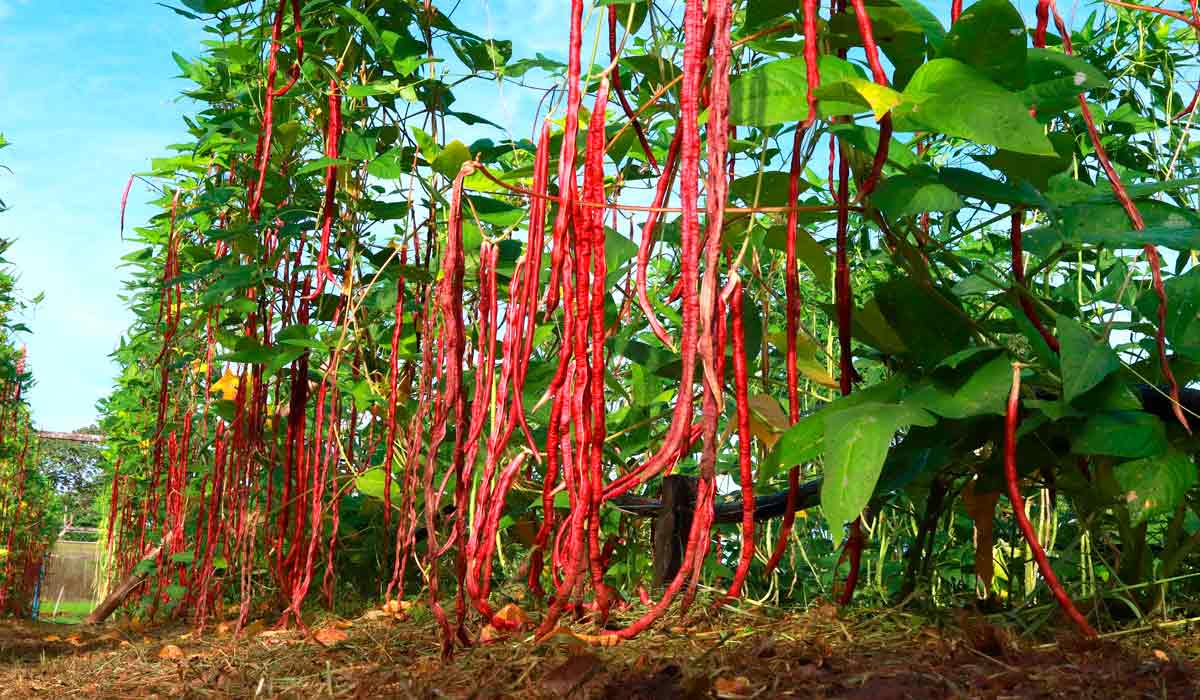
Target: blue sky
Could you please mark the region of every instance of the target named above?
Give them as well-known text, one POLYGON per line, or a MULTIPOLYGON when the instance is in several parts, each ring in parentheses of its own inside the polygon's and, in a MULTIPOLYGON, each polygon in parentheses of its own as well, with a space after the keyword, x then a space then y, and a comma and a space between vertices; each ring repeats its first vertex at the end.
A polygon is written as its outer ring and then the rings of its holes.
MULTIPOLYGON (((119 239, 119 198, 127 176, 185 134, 181 117, 187 106, 173 101, 181 86, 170 51, 198 54, 202 34, 198 25, 146 0, 115 2, 70 0, 0 0, 0 130, 13 145, 0 153, 0 162, 13 172, 0 171, 0 192, 12 209, 0 216, 0 237, 17 240, 7 256, 16 267, 22 291, 30 297, 44 290, 46 299, 28 315, 30 363, 37 383, 31 395, 36 424, 45 429, 69 430, 88 425, 95 419, 95 402, 108 392, 115 369, 108 356, 131 319, 117 296, 121 285, 120 257, 126 252, 119 239)), ((153 212, 142 203, 149 198, 143 188, 130 197, 129 222, 142 222, 153 212)))

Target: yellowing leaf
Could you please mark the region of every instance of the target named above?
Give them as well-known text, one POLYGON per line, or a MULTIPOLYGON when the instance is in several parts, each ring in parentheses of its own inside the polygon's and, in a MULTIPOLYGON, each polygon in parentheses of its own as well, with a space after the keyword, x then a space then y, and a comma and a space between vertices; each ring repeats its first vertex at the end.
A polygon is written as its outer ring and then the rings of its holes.
POLYGON ((238 389, 239 378, 227 366, 221 379, 216 382, 212 385, 212 390, 220 395, 223 400, 233 401, 236 397, 238 389))
POLYGON ((988 598, 995 571, 993 556, 994 544, 993 528, 995 512, 1000 498, 1000 492, 977 493, 975 489, 977 481, 970 481, 963 490, 962 497, 967 514, 974 523, 974 533, 975 555, 974 568, 977 578, 977 594, 981 598, 988 598))
POLYGON ((782 434, 789 426, 790 422, 787 415, 774 398, 766 395, 759 394, 750 397, 748 401, 750 410, 749 420, 752 434, 769 448, 774 446, 782 434))
POLYGON ((903 101, 903 95, 888 87, 863 78, 847 77, 836 82, 822 85, 814 92, 819 99, 866 105, 871 109, 877 121, 903 101))

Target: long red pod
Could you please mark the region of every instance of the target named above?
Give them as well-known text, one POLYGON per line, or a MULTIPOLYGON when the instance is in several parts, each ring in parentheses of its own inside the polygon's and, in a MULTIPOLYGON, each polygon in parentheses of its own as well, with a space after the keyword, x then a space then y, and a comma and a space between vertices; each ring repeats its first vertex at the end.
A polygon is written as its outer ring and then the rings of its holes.
MULTIPOLYGON (((809 113, 804 125, 809 126, 818 119, 817 102, 814 91, 820 86, 820 77, 818 59, 818 24, 819 4, 818 0, 803 0, 804 57, 806 68, 807 85, 806 92, 806 101, 809 113)), ((792 199, 790 203, 794 206, 796 200, 792 199)))
MULTIPOLYGON (((603 305, 604 293, 603 211, 595 207, 576 207, 574 215, 574 257, 566 262, 574 266, 574 299, 563 302, 566 309, 573 303, 574 327, 570 339, 574 361, 574 389, 570 394, 569 409, 576 446, 573 464, 564 464, 572 507, 568 542, 567 573, 543 622, 543 627, 553 624, 565 609, 578 583, 581 569, 589 563, 602 615, 606 604, 605 591, 596 547, 586 547, 585 542, 598 537, 598 512, 602 485, 599 481, 592 435, 596 428, 591 415, 597 408, 595 393, 599 392, 599 415, 603 418, 603 305), (596 388, 596 376, 591 370, 597 359, 588 341, 595 343, 595 335, 589 333, 597 323, 591 297, 595 292, 601 299, 599 326, 600 339, 598 370, 600 374, 599 389, 596 388), (592 278, 594 257, 599 286, 598 291, 593 288, 592 278), (585 548, 591 555, 585 558, 585 548)), ((608 79, 602 79, 596 98, 588 133, 583 194, 586 201, 603 201, 603 177, 605 107, 609 86, 608 79)))
MULTIPOLYGON (((436 301, 442 322, 440 340, 444 377, 425 464, 426 512, 428 533, 427 576, 430 607, 443 630, 443 655, 452 654, 456 629, 451 627, 440 602, 437 569, 438 550, 436 532, 442 490, 432 491, 432 480, 437 464, 439 448, 447 433, 447 422, 452 415, 456 426, 451 465, 445 477, 455 476, 455 504, 457 514, 452 537, 461 543, 464 530, 467 492, 464 481, 465 439, 464 421, 465 393, 462 377, 465 348, 465 333, 462 309, 465 262, 462 240, 462 209, 463 181, 475 168, 469 161, 462 168, 454 180, 448 216, 446 247, 442 257, 441 278, 436 289, 436 301)), ((465 576, 464 548, 460 546, 456 555, 456 574, 461 584, 465 576)), ((456 604, 465 615, 464 587, 460 584, 456 604)))
MULTIPOLYGON (((794 209, 788 212, 786 236, 785 264, 786 324, 787 334, 786 361, 789 421, 793 426, 800 418, 798 351, 797 345, 800 315, 802 311, 799 286, 797 246, 798 224, 798 214, 794 209)), ((799 491, 800 465, 791 465, 788 474, 787 503, 776 544, 766 565, 764 575, 769 576, 779 564, 786 549, 794 523, 799 491)), ((798 201, 803 131, 798 126, 794 136, 789 177, 789 203, 793 205, 798 201)))
POLYGON ((567 102, 560 153, 558 176, 559 198, 552 236, 553 244, 551 274, 543 304, 546 317, 550 316, 558 306, 559 278, 562 273, 562 260, 567 251, 566 233, 573 210, 573 199, 577 195, 575 170, 579 113, 582 97, 580 86, 581 75, 582 19, 582 0, 571 0, 570 15, 571 24, 568 53, 567 90, 567 102))
MULTIPOLYGON (((1192 113, 1200 102, 1200 84, 1198 84, 1190 101, 1184 108, 1172 117, 1173 120, 1178 120, 1192 113)), ((1199 38, 1200 36, 1200 4, 1195 0, 1189 0, 1189 5, 1191 10, 1192 22, 1192 28, 1199 38)))
MULTIPOLYGON (((864 0, 851 0, 860 34, 862 38, 867 59, 874 80, 878 85, 887 86, 889 82, 879 56, 879 49, 873 33, 873 29, 870 17, 866 9, 864 0)), ((875 152, 871 169, 859 189, 857 197, 859 200, 873 192, 881 177, 883 168, 887 160, 893 128, 892 118, 890 112, 883 115, 879 121, 880 127, 879 142, 875 152)), ((961 0, 954 0, 959 3, 961 12, 961 0)))
MULTIPOLYGON (((1162 280, 1158 253, 1155 245, 1145 244, 1143 248, 1151 268, 1156 293, 1159 303, 1156 339, 1162 374, 1168 385, 1175 416, 1187 433, 1192 432, 1188 421, 1182 409, 1180 388, 1171 368, 1166 348, 1165 321, 1168 311, 1168 299, 1162 280)), ((1125 211, 1134 229, 1142 232, 1145 228, 1144 220, 1112 164, 1104 147, 1089 106, 1083 94, 1079 94, 1077 98, 1090 140, 1097 158, 1109 181, 1114 195, 1125 211)), ((1043 14, 1043 4, 1053 17, 1062 39, 1064 52, 1069 55, 1073 55, 1070 32, 1058 13, 1053 0, 1040 0, 1038 8, 1038 29, 1044 46, 1045 32, 1043 14)))
MULTIPOLYGON (((734 387, 735 393, 739 459, 739 475, 743 507, 742 513, 741 548, 738 565, 724 600, 739 597, 752 562, 755 551, 755 507, 754 479, 751 450, 751 436, 749 416, 748 371, 746 352, 743 307, 743 290, 741 280, 736 280, 733 286, 728 303, 732 329, 734 387)), ((794 514, 794 505, 791 510, 794 514)))
MULTIPOLYGON (((728 189, 729 87, 732 9, 730 0, 712 0, 708 5, 707 24, 712 36, 711 70, 708 94, 707 151, 706 227, 703 248, 704 267, 699 296, 700 327, 699 348, 704 374, 703 400, 701 413, 702 445, 699 467, 700 480, 715 484, 715 465, 719 449, 718 420, 723 411, 725 315, 721 304, 719 274, 724 224, 724 210, 728 189)), ((688 546, 696 550, 687 588, 681 602, 681 610, 686 612, 694 599, 705 559, 711 547, 712 501, 697 510, 695 518, 703 523, 702 530, 693 533, 688 546)))
POLYGON ((1053 352, 1058 353, 1060 349, 1060 344, 1058 340, 1043 323, 1032 301, 1027 295, 1024 288, 1026 281, 1024 262, 1022 228, 1022 212, 1016 211, 1011 216, 1011 228, 1010 232, 1011 250, 1011 268, 1014 280, 1020 285, 1018 292, 1020 305, 1025 315, 1053 352))
POLYGON ((1016 462, 1017 430, 1019 423, 1020 376, 1021 365, 1014 362, 1011 389, 1008 399, 1005 426, 1004 464, 1007 490, 1018 526, 1030 548, 1039 570, 1064 613, 1068 616, 1086 637, 1095 637, 1096 633, 1067 595, 1052 568, 1045 552, 1040 543, 1025 511, 1025 501, 1020 492, 1016 462))
MULTIPOLYGON (((593 210, 590 235, 592 270, 589 304, 590 338, 590 373, 588 379, 591 423, 587 478, 590 482, 589 493, 588 542, 593 586, 601 625, 606 620, 610 595, 603 579, 605 568, 600 541, 600 510, 603 498, 603 450, 607 434, 606 429, 605 379, 606 375, 605 344, 608 335, 605 323, 605 303, 608 296, 605 246, 606 236, 603 210, 593 210)), ((602 78, 597 94, 589 129, 584 193, 597 201, 605 201, 604 176, 606 106, 610 84, 602 78)))
MULTIPOLYGON (((732 11, 728 0, 711 0, 708 6, 708 19, 713 35, 709 95, 708 121, 706 125, 708 166, 706 201, 706 226, 703 255, 705 264, 701 280, 700 297, 700 352, 706 385, 711 391, 715 400, 714 409, 722 409, 723 378, 717 374, 716 354, 725 350, 715 347, 714 328, 719 292, 719 274, 721 246, 724 226, 724 209, 728 191, 727 166, 729 126, 729 86, 731 46, 730 29, 732 11)), ((714 416, 711 431, 715 440, 716 425, 714 416)))
MULTIPOLYGON (((329 260, 329 250, 332 228, 336 215, 337 166, 333 162, 325 168, 324 190, 322 216, 322 235, 317 263, 316 279, 312 292, 314 296, 320 293, 326 282, 332 282, 336 280, 330 269, 329 260)), ((342 131, 341 96, 340 87, 336 78, 330 80, 329 87, 328 108, 329 112, 326 139, 326 157, 335 162, 339 156, 339 142, 342 131)))
MULTIPOLYGON (((680 388, 665 444, 641 467, 609 485, 604 494, 605 499, 612 498, 651 478, 676 461, 678 454, 690 444, 694 368, 697 352, 700 306, 696 292, 699 280, 700 237, 697 218, 699 183, 699 157, 700 147, 698 122, 701 82, 706 52, 705 17, 699 3, 686 3, 684 14, 684 69, 680 95, 681 163, 682 248, 681 273, 684 283, 681 349, 682 366, 680 388)), ((604 635, 625 639, 635 636, 660 618, 694 570, 701 536, 707 537, 709 524, 706 517, 695 517, 693 521, 682 565, 658 603, 630 626, 604 635)), ((697 495, 697 513, 711 512, 715 485, 712 479, 700 479, 697 495)), ((553 630, 555 618, 548 616, 539 629, 539 635, 553 630)))
POLYGON ((127 202, 133 185, 136 178, 136 174, 130 176, 122 192, 120 208, 120 232, 123 236, 125 226, 127 202))
MULTIPOLYGON (((514 374, 514 386, 524 387, 532 354, 533 344, 537 323, 536 309, 539 297, 547 211, 547 201, 545 197, 548 187, 548 174, 550 154, 550 123, 544 122, 542 128, 535 158, 532 188, 536 196, 531 198, 523 294, 521 303, 524 316, 524 327, 511 331, 520 335, 521 345, 514 374)), ((527 421, 524 402, 524 392, 518 389, 513 391, 513 412, 535 457, 539 461, 538 447, 527 421)))
POLYGON ((470 537, 471 555, 465 584, 469 595, 477 610, 497 629, 512 628, 512 623, 495 618, 493 609, 488 601, 494 551, 505 499, 528 455, 526 451, 520 451, 501 472, 495 484, 481 482, 480 488, 489 490, 486 512, 476 513, 477 521, 470 537))
POLYGON ((623 110, 633 129, 646 158, 655 170, 659 170, 659 165, 647 138, 644 130, 627 98, 623 89, 619 65, 616 63, 618 59, 618 51, 617 32, 619 24, 618 19, 618 5, 610 5, 608 9, 608 36, 610 59, 614 62, 610 75, 613 90, 623 110))
MULTIPOLYGON (((682 563, 679 570, 655 605, 630 625, 620 630, 603 632, 601 637, 611 637, 623 640, 631 639, 657 622, 668 609, 696 566, 698 543, 701 537, 707 537, 711 524, 703 517, 695 517, 689 532, 682 563)), ((701 479, 697 486, 696 514, 700 514, 712 511, 715 485, 712 481, 701 479)))
POLYGON ((255 159, 256 179, 250 192, 248 207, 251 220, 257 223, 261 215, 261 203, 273 138, 274 126, 274 107, 276 98, 286 93, 298 79, 303 56, 302 30, 299 0, 280 0, 272 29, 267 72, 267 83, 264 98, 264 110, 262 122, 262 129, 258 142, 255 159), (282 90, 275 89, 279 50, 281 45, 283 21, 290 1, 297 40, 297 56, 292 68, 292 78, 282 90))
POLYGON ((667 205, 674 178, 674 172, 679 161, 679 152, 682 140, 682 132, 677 130, 669 146, 663 169, 659 177, 650 211, 644 224, 637 257, 636 288, 637 300, 654 335, 669 349, 674 351, 676 345, 659 320, 649 300, 647 289, 647 278, 649 261, 654 241, 654 233, 660 219, 659 210, 667 205))
POLYGON ((604 500, 610 500, 657 476, 676 462, 689 443, 693 411, 692 392, 698 347, 699 301, 696 292, 699 285, 700 238, 698 214, 700 137, 699 132, 699 105, 707 42, 703 10, 690 2, 685 9, 685 32, 684 67, 680 95, 680 122, 677 129, 682 132, 680 152, 681 250, 680 258, 682 299, 682 316, 680 340, 681 377, 672 419, 662 446, 638 468, 611 482, 605 489, 604 500))

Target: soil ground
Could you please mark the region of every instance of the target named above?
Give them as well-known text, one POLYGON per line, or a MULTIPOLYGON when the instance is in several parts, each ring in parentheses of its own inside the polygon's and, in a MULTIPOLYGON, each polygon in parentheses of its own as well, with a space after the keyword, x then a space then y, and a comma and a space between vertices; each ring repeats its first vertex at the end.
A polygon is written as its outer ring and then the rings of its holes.
POLYGON ((202 634, 179 625, 147 629, 128 623, 90 627, 0 621, 0 698, 222 698, 226 697, 339 698, 701 698, 1187 698, 1200 697, 1200 629, 1134 630, 1110 639, 1084 642, 1065 634, 1057 640, 1029 640, 965 612, 937 621, 893 611, 857 612, 844 615, 827 606, 792 614, 725 613, 692 618, 685 626, 668 620, 661 628, 620 646, 599 648, 564 633, 536 643, 527 632, 460 651, 450 663, 440 658, 435 625, 418 610, 406 621, 376 611, 354 620, 322 619, 310 628, 310 636, 295 630, 275 631, 255 622, 236 640, 228 625, 210 625, 202 634))

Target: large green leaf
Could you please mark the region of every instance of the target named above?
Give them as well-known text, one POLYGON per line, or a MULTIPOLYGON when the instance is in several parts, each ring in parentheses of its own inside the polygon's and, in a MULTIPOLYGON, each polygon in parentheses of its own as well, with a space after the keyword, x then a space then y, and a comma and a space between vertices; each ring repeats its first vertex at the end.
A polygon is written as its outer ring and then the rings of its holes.
POLYGON ((1053 132, 1048 137, 1056 152, 1056 156, 1034 156, 1001 149, 992 154, 973 156, 988 167, 1001 171, 1013 185, 1022 180, 1027 181, 1040 191, 1046 190, 1051 176, 1064 172, 1071 167, 1075 143, 1074 138, 1071 134, 1062 132, 1053 132))
POLYGON ((1108 81, 1103 73, 1079 57, 1067 55, 1061 52, 1035 48, 1029 50, 1025 70, 1025 86, 1020 95, 1028 107, 1035 108, 1042 119, 1048 119, 1065 110, 1077 106, 1077 95, 1092 89, 1107 88, 1108 81))
POLYGON ((1027 41, 1024 21, 1018 11, 1006 0, 980 0, 967 8, 953 25, 939 56, 956 59, 972 67, 998 84, 1017 89, 1024 87, 1027 41))
POLYGON ((1197 468, 1188 455, 1172 450, 1163 455, 1124 463, 1114 467, 1114 476, 1123 492, 1123 500, 1127 505, 1134 523, 1139 524, 1151 517, 1172 512, 1182 500, 1189 489, 1196 484, 1197 468))
POLYGON ((887 324, 900 338, 910 357, 921 365, 932 367, 969 344, 972 331, 960 309, 959 301, 948 292, 920 283, 909 277, 888 280, 875 288, 873 300, 887 324))
POLYGON ((896 131, 930 130, 1025 154, 1052 156, 1056 154, 1041 125, 1030 116, 1021 98, 992 81, 971 67, 955 59, 939 58, 925 64, 918 70, 904 90, 905 101, 894 110, 896 131))
POLYGON ((1200 247, 1200 224, 1191 212, 1168 203, 1151 200, 1138 204, 1146 226, 1141 232, 1133 229, 1123 207, 1118 204, 1087 201, 1062 208, 1062 225, 1047 226, 1027 232, 1030 250, 1044 255, 1061 245, 1074 248, 1086 245, 1099 245, 1111 249, 1139 249, 1148 244, 1165 246, 1180 251, 1188 251, 1200 247))
POLYGON ((936 424, 936 419, 922 409, 901 404, 865 403, 848 409, 830 414, 826 419, 824 442, 824 477, 821 489, 822 508, 836 546, 840 544, 843 525, 858 516, 867 505, 874 491, 890 447, 897 431, 910 425, 930 426, 936 424))
POLYGON ((949 212, 956 211, 964 206, 962 199, 950 188, 933 178, 920 175, 899 174, 886 178, 880 182, 871 196, 871 202, 893 219, 911 216, 926 212, 949 212))
MULTIPOLYGON (((376 467, 365 471, 357 476, 355 480, 355 487, 361 493, 369 497, 382 500, 385 492, 386 475, 384 469, 376 467)), ((391 483, 391 503, 398 503, 403 495, 394 473, 391 483)))
POLYGON ((1120 367, 1120 362, 1115 352, 1109 345, 1094 338, 1085 327, 1073 319, 1059 315, 1057 319, 1058 338, 1061 344, 1061 360, 1063 392, 1066 401, 1071 402, 1097 385, 1109 375, 1120 367))
POLYGON ((894 0, 895 4, 905 10, 922 30, 929 44, 935 51, 939 51, 943 48, 946 37, 946 30, 934 14, 919 0, 894 0))
MULTIPOLYGON (((749 126, 767 126, 802 121, 808 117, 806 64, 803 58, 790 58, 766 63, 742 74, 732 81, 730 87, 730 123, 749 126)), ((832 56, 824 55, 819 58, 819 68, 822 84, 863 77, 861 72, 852 64, 832 56)), ((847 106, 843 103, 832 103, 826 106, 838 114, 846 113, 847 106)), ((849 105, 849 109, 854 110, 856 105, 849 105)))
MULTIPOLYGON (((833 274, 832 269, 833 261, 823 245, 815 240, 805 228, 797 228, 797 257, 813 274, 815 280, 822 288, 827 289, 831 288, 833 274)), ((767 230, 764 236, 764 241, 769 247, 782 251, 786 250, 786 242, 787 226, 779 225, 767 230)))
POLYGON ((1165 427, 1160 419, 1151 414, 1140 411, 1103 413, 1090 416, 1087 421, 1074 432, 1071 445, 1073 453, 1087 455, 1102 455, 1127 458, 1142 458, 1163 454, 1168 447, 1165 427))
POLYGON ((1006 411, 1006 399, 1011 387, 1012 371, 1009 358, 1002 356, 988 362, 974 372, 959 387, 939 383, 926 385, 909 396, 906 400, 933 413, 947 418, 960 419, 982 415, 1004 415, 1006 411))
POLYGON ((779 19, 790 12, 796 12, 801 6, 800 0, 749 0, 746 12, 745 27, 757 27, 779 19))

